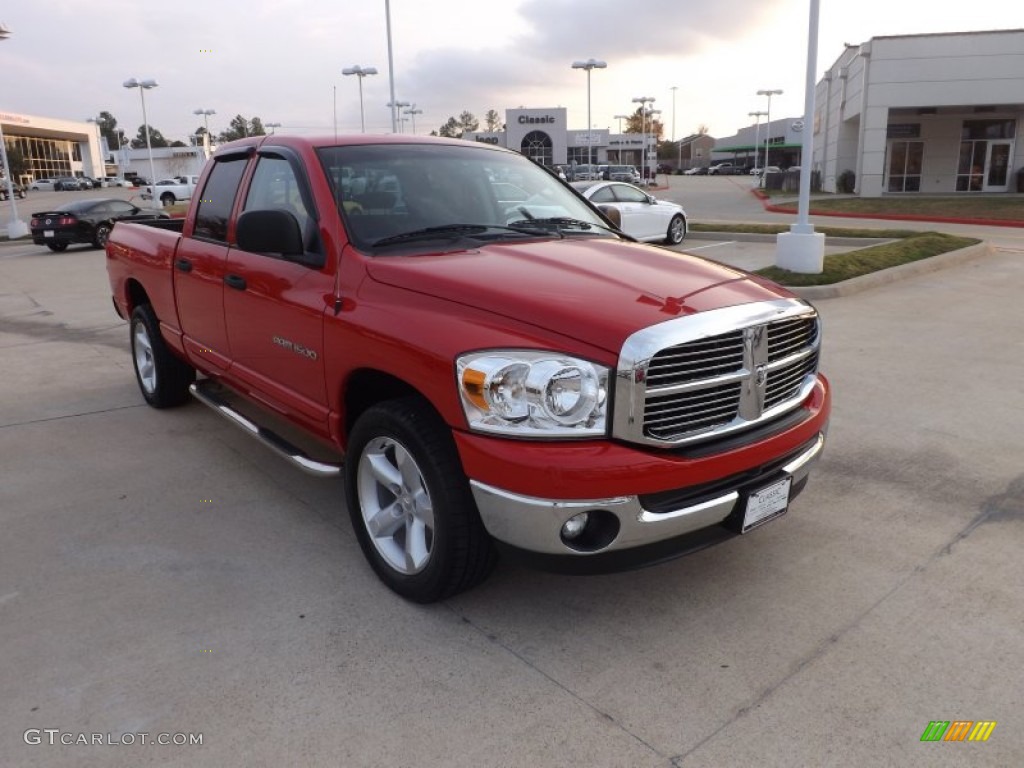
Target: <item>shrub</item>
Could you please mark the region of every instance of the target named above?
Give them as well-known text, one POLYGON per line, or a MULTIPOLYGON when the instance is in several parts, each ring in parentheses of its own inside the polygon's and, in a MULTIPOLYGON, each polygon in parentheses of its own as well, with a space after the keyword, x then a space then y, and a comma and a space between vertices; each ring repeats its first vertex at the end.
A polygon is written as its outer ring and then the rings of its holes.
POLYGON ((851 170, 847 169, 840 173, 837 179, 836 184, 837 192, 842 193, 853 193, 855 188, 855 173, 851 170))

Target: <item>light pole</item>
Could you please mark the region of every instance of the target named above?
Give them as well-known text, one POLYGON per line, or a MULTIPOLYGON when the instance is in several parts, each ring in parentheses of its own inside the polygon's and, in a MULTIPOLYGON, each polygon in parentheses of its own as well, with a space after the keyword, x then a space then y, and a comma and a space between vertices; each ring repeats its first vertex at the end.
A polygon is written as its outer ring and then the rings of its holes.
POLYGON ((633 98, 631 102, 640 104, 641 122, 641 139, 642 143, 641 154, 641 179, 645 178, 646 162, 646 126, 645 121, 647 110, 646 103, 654 103, 656 99, 653 97, 642 96, 633 98))
POLYGON ((622 132, 622 120, 624 119, 628 120, 632 116, 619 114, 613 117, 619 121, 618 128, 618 133, 620 137, 619 142, 619 149, 617 155, 617 160, 619 164, 622 164, 622 136, 624 135, 622 132))
MULTIPOLYGON (((0 125, 0 158, 3 164, 7 194, 11 204, 11 216, 8 226, 8 237, 12 240, 27 236, 30 231, 29 227, 19 219, 12 181, 12 174, 6 150, 6 142, 0 125)), ((10 31, 0 23, 0 40, 5 40, 9 37, 10 31)))
POLYGON ((215 110, 209 109, 195 109, 193 114, 198 115, 202 115, 204 119, 204 127, 205 131, 204 138, 204 153, 208 159, 209 156, 209 150, 212 142, 210 141, 208 123, 208 116, 211 115, 216 114, 215 110))
MULTIPOLYGON (((759 166, 759 121, 761 116, 767 115, 767 113, 762 111, 753 111, 748 113, 748 116, 755 116, 756 120, 755 129, 754 154, 754 161, 755 159, 754 169, 757 170, 759 166)), ((767 166, 767 161, 764 166, 761 166, 762 168, 767 166)))
POLYGON ((378 74, 377 69, 373 67, 362 67, 358 65, 344 68, 341 73, 345 76, 357 76, 359 85, 360 108, 361 124, 361 132, 365 134, 365 124, 362 81, 364 77, 378 74))
MULTIPOLYGON (((676 92, 679 88, 677 86, 673 86, 669 89, 672 91, 672 142, 675 143, 676 139, 676 92)), ((677 174, 678 173, 681 165, 681 141, 678 147, 677 174)))
POLYGON ((390 0, 385 0, 386 28, 388 56, 389 80, 389 84, 391 115, 392 134, 397 132, 397 108, 393 106, 396 102, 395 91, 393 53, 391 27, 390 0))
POLYGON ((145 104, 144 94, 145 90, 157 87, 158 83, 153 79, 148 79, 140 80, 134 77, 123 82, 123 87, 128 88, 138 88, 140 95, 142 106, 146 143, 150 169, 151 173, 150 184, 156 185, 156 179, 148 121, 145 104))
POLYGON ((271 129, 271 135, 275 133, 274 129, 283 125, 278 122, 270 122, 264 124, 264 127, 271 129))
POLYGON ((662 114, 662 110, 653 109, 649 109, 647 114, 650 118, 650 125, 652 137, 654 140, 655 148, 655 152, 653 160, 653 164, 649 165, 651 180, 652 182, 656 181, 657 169, 657 136, 654 131, 654 116, 662 114))
POLYGON ((593 140, 591 116, 591 70, 596 69, 607 68, 606 62, 591 58, 585 61, 574 61, 571 68, 578 69, 584 69, 587 73, 587 123, 588 129, 587 136, 588 152, 587 156, 588 160, 588 164, 593 165, 593 140))
POLYGON ((422 109, 417 109, 414 103, 409 110, 405 110, 404 114, 410 115, 412 120, 412 130, 414 136, 416 133, 416 128, 415 115, 424 113, 422 109))
POLYGON ((765 148, 764 167, 769 166, 769 146, 771 129, 770 126, 770 111, 771 99, 773 95, 780 95, 784 92, 780 89, 766 89, 757 91, 757 95, 763 95, 768 97, 766 116, 766 131, 765 148))
POLYGON ((398 128, 397 132, 399 133, 403 132, 402 123, 405 119, 400 117, 400 110, 406 107, 410 107, 411 103, 403 101, 395 101, 393 100, 385 105, 392 109, 392 115, 399 115, 399 119, 397 127, 398 128))

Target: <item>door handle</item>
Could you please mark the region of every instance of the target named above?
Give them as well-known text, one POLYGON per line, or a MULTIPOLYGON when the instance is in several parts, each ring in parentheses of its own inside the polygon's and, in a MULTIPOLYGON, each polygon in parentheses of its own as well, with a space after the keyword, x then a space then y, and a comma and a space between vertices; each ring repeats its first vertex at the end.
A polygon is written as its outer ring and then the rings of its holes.
POLYGON ((183 272, 191 272, 193 268, 192 262, 187 259, 181 258, 177 258, 174 263, 177 269, 183 272))
POLYGON ((224 277, 224 282, 230 287, 237 290, 245 290, 247 286, 246 280, 242 276, 231 274, 229 274, 224 277))

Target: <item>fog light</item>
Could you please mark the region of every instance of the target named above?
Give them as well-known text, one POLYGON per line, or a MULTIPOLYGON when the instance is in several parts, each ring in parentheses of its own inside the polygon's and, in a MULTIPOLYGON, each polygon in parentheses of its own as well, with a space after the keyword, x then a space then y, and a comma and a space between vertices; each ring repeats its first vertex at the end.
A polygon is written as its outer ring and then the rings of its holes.
POLYGON ((583 512, 574 516, 565 522, 562 527, 561 532, 563 539, 570 540, 577 538, 584 530, 587 524, 589 517, 589 512, 583 512))

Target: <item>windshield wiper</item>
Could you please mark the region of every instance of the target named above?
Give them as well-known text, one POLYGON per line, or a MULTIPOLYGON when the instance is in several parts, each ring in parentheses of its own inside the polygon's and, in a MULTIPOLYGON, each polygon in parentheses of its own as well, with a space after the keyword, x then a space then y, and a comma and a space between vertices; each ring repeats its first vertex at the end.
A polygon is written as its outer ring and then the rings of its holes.
POLYGON ((397 234, 383 238, 372 243, 373 247, 443 238, 457 239, 466 235, 482 235, 491 230, 499 230, 498 234, 492 232, 492 236, 513 234, 519 236, 534 234, 548 234, 544 229, 536 228, 532 231, 528 228, 506 226, 493 224, 449 224, 429 227, 397 234))

